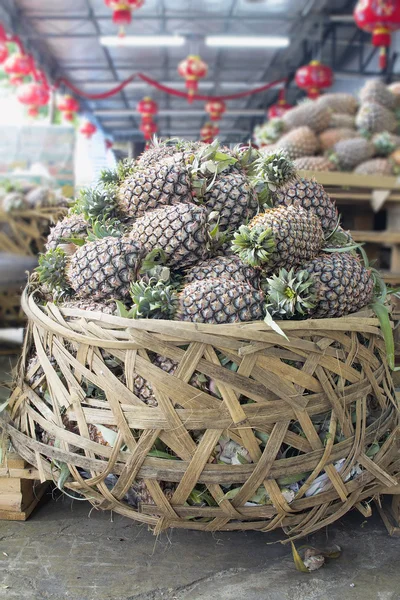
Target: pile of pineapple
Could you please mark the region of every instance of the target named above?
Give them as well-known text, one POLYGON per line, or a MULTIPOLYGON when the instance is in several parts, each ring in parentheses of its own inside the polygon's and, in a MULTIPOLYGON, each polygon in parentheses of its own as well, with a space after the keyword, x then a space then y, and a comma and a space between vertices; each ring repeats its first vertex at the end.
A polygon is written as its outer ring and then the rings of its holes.
POLYGON ((20 183, 8 180, 0 181, 0 209, 7 213, 11 213, 15 211, 27 211, 31 209, 36 209, 54 207, 67 207, 69 202, 62 194, 61 190, 55 190, 47 186, 42 185, 40 186, 26 182, 27 183, 20 183))
POLYGON ((352 171, 358 174, 371 175, 394 175, 400 173, 400 127, 399 120, 400 98, 400 85, 396 83, 388 86, 380 80, 368 80, 360 91, 358 99, 351 94, 343 93, 326 94, 313 101, 307 101, 290 110, 281 119, 274 119, 256 128, 254 134, 256 143, 268 152, 276 148, 284 149, 295 164, 298 169, 318 171, 352 171))
MULTIPOLYGON (((131 318, 163 319, 215 324, 236 323, 264 319, 281 335, 285 335, 278 323, 280 319, 339 317, 363 308, 371 302, 376 289, 374 275, 358 256, 357 247, 349 233, 340 228, 336 205, 317 182, 299 177, 292 161, 281 151, 263 155, 250 146, 227 149, 216 142, 209 144, 171 141, 156 143, 137 160, 120 163, 115 171, 104 171, 96 187, 83 190, 66 217, 51 230, 47 243, 47 252, 40 257, 37 273, 32 276, 30 284, 38 303, 56 302, 66 320, 85 314, 75 309, 131 318)), ((215 462, 237 464, 253 462, 248 452, 236 439, 222 436, 213 452, 215 462)), ((26 368, 26 380, 43 402, 48 402, 47 382, 38 355, 32 354, 26 368)), ((134 394, 150 407, 158 406, 151 382, 133 373, 134 394)), ((117 435, 115 427, 89 424, 89 439, 105 446, 113 446, 117 435)), ((125 499, 132 506, 154 502, 144 482, 139 479, 132 485, 125 499)), ((195 371, 189 383, 215 397, 221 397, 215 381, 195 371)), ((157 367, 172 375, 177 368, 178 362, 150 351, 147 358, 157 367)), ((307 474, 300 474, 296 482, 280 480, 281 491, 290 504, 307 474)), ((204 486, 197 486, 188 499, 189 504, 216 504, 204 486)), ((86 397, 98 401, 105 399, 103 390, 83 380, 86 397)), ((116 376, 124 378, 124 370, 115 358, 103 352, 103 360, 116 376)), ((173 451, 158 439, 149 455, 170 458, 173 451)), ((263 486, 251 500, 252 505, 267 504, 270 500, 263 486)), ((76 421, 69 418, 68 411, 63 415, 63 427, 79 435, 76 421)), ((56 439, 38 427, 36 433, 44 444, 55 445, 56 439)), ((167 498, 171 497, 177 484, 159 482, 167 498)), ((217 355, 223 366, 234 371, 238 367, 227 357, 217 355)), ((233 498, 240 488, 237 484, 224 488, 227 498, 233 498)), ((118 479, 111 473, 105 483, 111 490, 118 479)), ((298 450, 284 446, 280 456, 290 456, 298 450)), ((262 449, 269 436, 256 431, 262 449)), ((325 417, 321 422, 321 436, 327 435, 325 417)), ((49 354, 48 359, 58 373, 57 361, 49 354)), ((199 441, 202 432, 193 432, 195 442, 199 441)))
POLYGON ((252 321, 266 318, 270 324, 280 318, 339 317, 363 308, 372 298, 374 283, 370 270, 359 260, 351 235, 340 227, 336 205, 318 182, 299 177, 292 161, 281 151, 263 155, 251 147, 231 149, 220 147, 217 140, 212 145, 176 141, 156 144, 135 161, 121 163, 115 171, 104 171, 97 187, 83 190, 67 216, 50 231, 46 253, 39 258, 38 277, 44 300, 55 300, 62 306, 93 310, 135 318, 157 318, 216 324, 252 321))

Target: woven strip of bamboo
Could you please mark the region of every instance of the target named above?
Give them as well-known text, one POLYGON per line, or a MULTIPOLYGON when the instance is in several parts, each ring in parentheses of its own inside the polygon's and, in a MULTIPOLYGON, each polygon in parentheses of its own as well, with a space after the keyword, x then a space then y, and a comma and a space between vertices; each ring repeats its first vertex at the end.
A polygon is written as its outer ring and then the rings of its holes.
POLYGON ((35 255, 44 250, 45 241, 48 234, 50 225, 56 222, 67 213, 67 208, 60 206, 51 206, 25 210, 21 210, 6 212, 0 209, 0 252, 23 255, 35 255))
POLYGON ((365 512, 362 501, 378 493, 382 487, 396 486, 400 463, 398 455, 398 410, 378 320, 366 311, 346 318, 281 322, 289 341, 272 331, 264 322, 212 325, 153 320, 133 320, 49 304, 43 307, 26 291, 21 302, 29 320, 18 380, 10 401, 10 420, 2 423, 17 451, 40 471, 42 479, 58 477, 66 464, 71 475, 66 487, 85 495, 95 507, 115 511, 152 526, 156 533, 170 526, 210 531, 258 529, 265 532, 283 526, 293 539, 324 527, 355 506, 365 512), (222 440, 228 441, 247 458, 226 463, 218 459, 222 440), (153 401, 149 402, 140 389, 144 381, 153 401), (251 500, 262 490, 264 499, 260 504, 251 500), (107 441, 100 432, 112 431, 113 441, 107 441), (167 452, 156 453, 160 443, 167 452), (133 490, 141 498, 133 503, 133 490), (310 493, 320 481, 317 492, 310 493))

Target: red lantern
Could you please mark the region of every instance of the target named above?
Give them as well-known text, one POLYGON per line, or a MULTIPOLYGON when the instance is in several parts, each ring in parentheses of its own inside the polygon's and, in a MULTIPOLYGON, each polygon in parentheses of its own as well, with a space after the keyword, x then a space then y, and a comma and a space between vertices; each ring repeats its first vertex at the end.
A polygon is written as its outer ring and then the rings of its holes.
POLYGON ((121 26, 118 34, 121 38, 125 35, 124 26, 128 26, 132 20, 132 11, 137 9, 143 6, 145 0, 105 0, 106 5, 113 10, 113 15, 112 19, 115 25, 121 26))
POLYGON ((5 60, 4 65, 4 71, 10 75, 10 82, 16 85, 22 81, 24 77, 29 75, 32 71, 33 67, 33 60, 31 56, 24 54, 20 53, 16 53, 11 55, 5 60))
POLYGON ((209 114, 211 121, 219 121, 226 110, 225 102, 221 100, 213 100, 206 103, 205 108, 206 112, 209 114))
POLYGON ((359 0, 354 10, 354 18, 356 23, 359 28, 368 32, 372 33, 372 44, 380 48, 379 65, 381 69, 385 69, 387 61, 386 58, 386 49, 390 46, 391 40, 391 33, 400 28, 400 2, 397 0, 359 0))
POLYGON ((144 1, 146 0, 128 0, 128 2, 132 10, 136 10, 140 8, 144 5, 144 1))
POLYGON ((150 140, 155 133, 157 133, 157 124, 152 121, 148 122, 142 122, 140 126, 140 130, 144 135, 145 140, 150 140))
POLYGON ((82 124, 79 129, 79 132, 88 139, 90 139, 97 130, 97 128, 92 122, 85 120, 82 124))
POLYGON ((320 95, 321 89, 331 87, 333 83, 333 73, 329 66, 321 64, 318 60, 313 60, 307 65, 301 67, 296 71, 295 78, 295 82, 299 88, 306 90, 309 98, 316 98, 320 95))
POLYGON ((142 123, 149 123, 153 121, 153 117, 158 113, 158 107, 157 103, 147 96, 140 101, 137 106, 137 110, 140 114, 142 118, 142 123))
POLYGON ((48 104, 50 96, 48 88, 41 83, 35 82, 22 84, 18 87, 17 98, 21 103, 29 107, 28 112, 29 116, 34 117, 38 116, 38 108, 47 104, 48 104))
POLYGON ((76 113, 79 109, 79 104, 77 100, 73 96, 69 95, 65 95, 58 100, 57 107, 62 113, 64 119, 68 121, 72 121, 75 117, 76 113))
POLYGON ((207 123, 201 128, 200 132, 200 136, 202 141, 206 143, 211 143, 218 134, 220 129, 211 123, 207 123))
POLYGON ((7 59, 9 54, 7 45, 5 42, 1 41, 0 42, 0 64, 4 63, 6 59, 7 59))
POLYGON ((185 78, 186 86, 188 93, 188 100, 190 104, 193 100, 193 97, 198 89, 198 80, 206 76, 208 71, 208 67, 206 63, 203 62, 199 56, 190 55, 178 65, 178 74, 185 78))
POLYGON ((285 91, 283 88, 279 93, 279 98, 277 103, 270 106, 267 112, 268 119, 280 118, 289 110, 293 107, 286 101, 285 96, 285 91))

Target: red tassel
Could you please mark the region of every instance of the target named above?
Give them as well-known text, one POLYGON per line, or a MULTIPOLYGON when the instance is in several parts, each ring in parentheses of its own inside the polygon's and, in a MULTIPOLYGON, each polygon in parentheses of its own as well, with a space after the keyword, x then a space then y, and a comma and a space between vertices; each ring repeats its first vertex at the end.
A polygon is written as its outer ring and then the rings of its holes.
POLYGON ((380 49, 379 58, 379 67, 381 70, 385 70, 387 66, 387 60, 386 47, 382 46, 380 49))

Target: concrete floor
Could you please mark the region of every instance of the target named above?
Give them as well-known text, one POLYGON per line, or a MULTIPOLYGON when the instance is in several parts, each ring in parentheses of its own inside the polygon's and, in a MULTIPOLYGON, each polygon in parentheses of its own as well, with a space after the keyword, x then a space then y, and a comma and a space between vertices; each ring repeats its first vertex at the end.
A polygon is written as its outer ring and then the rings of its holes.
POLYGON ((174 530, 157 538, 143 526, 117 515, 95 511, 85 502, 72 502, 64 496, 58 496, 39 507, 29 521, 24 523, 0 521, 0 598, 11 600, 305 600, 400 600, 400 538, 390 538, 377 515, 367 520, 355 512, 329 528, 309 538, 306 542, 319 547, 340 544, 343 555, 312 575, 296 572, 288 545, 270 544, 283 536, 279 533, 265 534, 256 532, 242 533, 206 533, 174 530))

